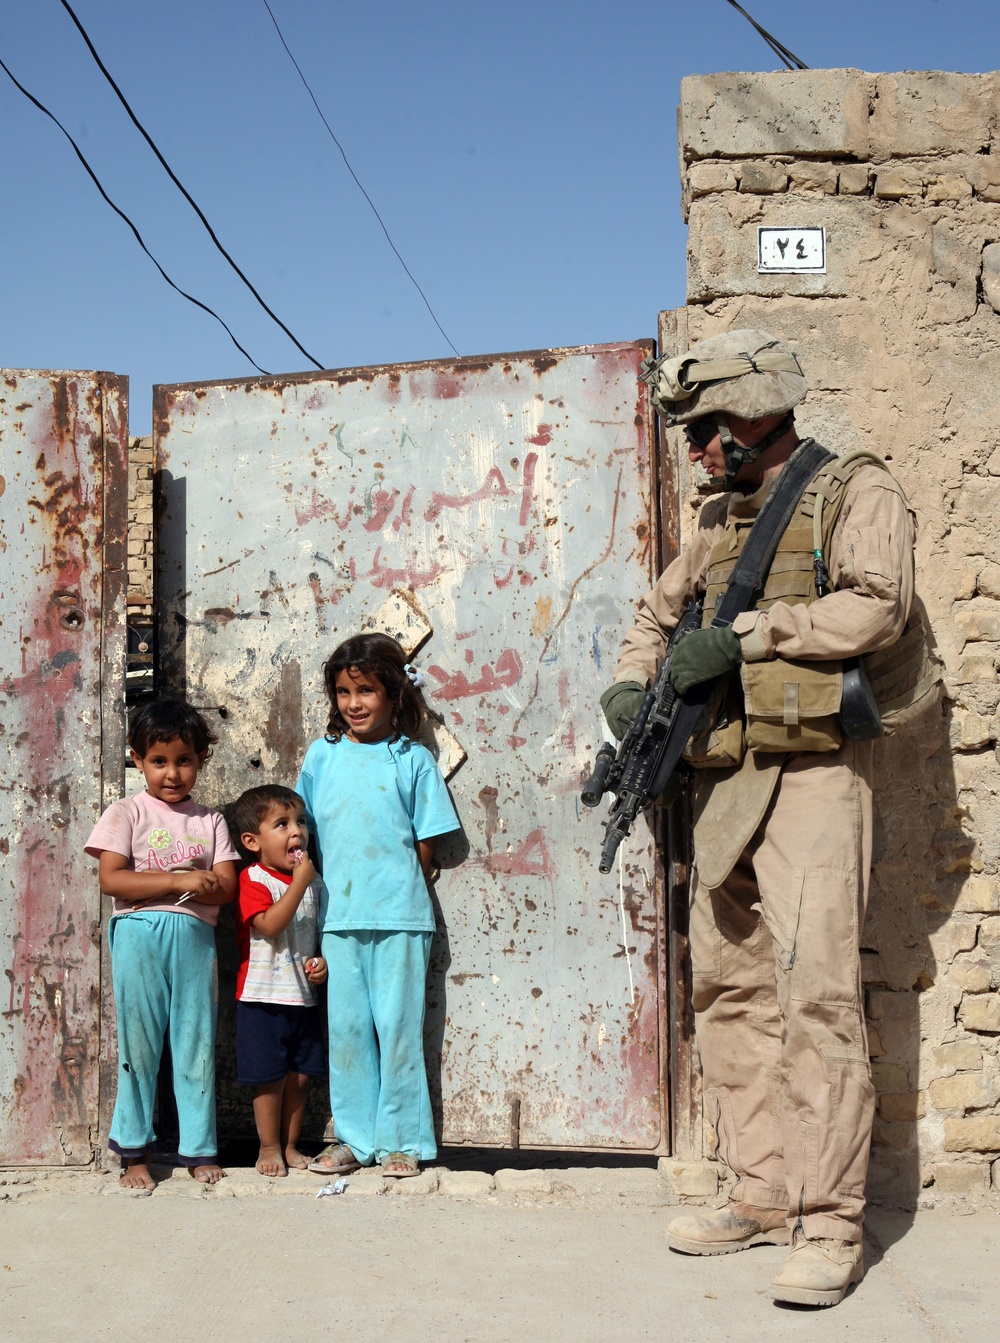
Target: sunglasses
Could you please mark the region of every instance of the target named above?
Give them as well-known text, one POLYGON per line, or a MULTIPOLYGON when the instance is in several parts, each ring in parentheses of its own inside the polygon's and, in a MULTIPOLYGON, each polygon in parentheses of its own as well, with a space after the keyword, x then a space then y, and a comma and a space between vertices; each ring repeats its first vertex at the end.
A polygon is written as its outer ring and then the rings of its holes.
POLYGON ((720 431, 714 417, 704 417, 684 426, 684 431, 687 442, 704 451, 720 431))

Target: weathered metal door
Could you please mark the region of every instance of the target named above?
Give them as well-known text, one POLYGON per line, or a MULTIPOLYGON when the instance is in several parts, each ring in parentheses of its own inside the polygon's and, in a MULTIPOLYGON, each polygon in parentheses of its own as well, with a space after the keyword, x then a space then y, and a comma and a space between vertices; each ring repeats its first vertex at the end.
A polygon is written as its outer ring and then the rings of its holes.
POLYGON ((157 620, 164 682, 210 712, 221 737, 203 782, 218 803, 264 780, 294 783, 305 745, 326 726, 320 667, 337 642, 373 619, 392 589, 411 590, 434 630, 417 658, 427 677, 426 699, 469 756, 450 782, 464 832, 444 846, 435 896, 440 916, 428 992, 427 1052, 432 1086, 439 1084, 445 1143, 666 1150, 662 890, 652 836, 640 825, 613 877, 597 874, 601 818, 578 807, 578 793, 601 737, 599 695, 611 678, 621 636, 658 558, 655 428, 637 367, 652 346, 634 343, 155 390, 154 425, 159 504, 157 620))
POLYGON ((7 983, 0 1026, 0 1165, 87 1163, 97 1136, 101 970, 101 913, 95 866, 81 846, 104 804, 120 794, 123 754, 127 444, 127 381, 102 373, 0 372, 0 854, 0 918, 7 983), (102 719, 102 702, 119 713, 102 719))

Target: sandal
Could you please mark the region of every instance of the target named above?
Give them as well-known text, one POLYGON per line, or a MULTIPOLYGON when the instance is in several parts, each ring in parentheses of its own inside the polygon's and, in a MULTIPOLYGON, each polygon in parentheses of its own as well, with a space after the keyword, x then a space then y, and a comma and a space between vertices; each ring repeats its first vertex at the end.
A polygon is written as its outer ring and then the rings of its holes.
POLYGON ((401 1152, 393 1152, 385 1155, 379 1163, 382 1176, 386 1178, 407 1178, 417 1176, 420 1172, 419 1164, 416 1158, 410 1154, 401 1152), (403 1165, 404 1169, 394 1170, 386 1169, 391 1164, 403 1165))
POLYGON ((310 1172, 335 1176, 345 1174, 359 1169, 361 1164, 350 1147, 339 1141, 334 1141, 325 1147, 309 1164, 307 1168, 310 1172))

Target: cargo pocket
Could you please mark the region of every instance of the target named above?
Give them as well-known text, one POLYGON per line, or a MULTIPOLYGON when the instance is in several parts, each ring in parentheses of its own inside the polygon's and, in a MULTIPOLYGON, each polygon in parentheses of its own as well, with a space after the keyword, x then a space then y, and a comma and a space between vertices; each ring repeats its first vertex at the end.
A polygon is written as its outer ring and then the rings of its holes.
POLYGON ((794 917, 791 944, 779 963, 788 977, 788 994, 791 1000, 808 1003, 852 1007, 858 1002, 859 957, 857 916, 858 902, 855 874, 851 869, 811 868, 798 870, 799 898, 794 917))
POLYGON ((797 752, 834 752, 842 743, 842 733, 838 718, 843 688, 843 675, 840 662, 808 662, 778 659, 743 664, 740 671, 746 711, 746 745, 749 750, 760 753, 797 752))

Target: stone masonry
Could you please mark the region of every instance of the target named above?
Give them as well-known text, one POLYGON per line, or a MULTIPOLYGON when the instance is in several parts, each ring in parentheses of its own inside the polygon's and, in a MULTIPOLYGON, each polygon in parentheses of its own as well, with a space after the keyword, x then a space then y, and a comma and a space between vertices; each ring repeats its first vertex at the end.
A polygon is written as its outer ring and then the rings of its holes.
POLYGON ((152 477, 153 473, 153 449, 151 437, 132 437, 129 442, 128 496, 127 593, 129 610, 139 609, 143 614, 151 614, 153 595, 153 554, 154 550, 152 477))
MULTIPOLYGON (((1000 687, 996 678, 1000 653, 1000 316, 1000 73, 970 75, 935 72, 874 75, 854 70, 692 76, 682 82, 679 128, 683 206, 689 225, 687 308, 660 317, 663 351, 732 327, 759 326, 790 340, 814 389, 798 412, 800 427, 839 451, 868 447, 887 459, 919 515, 918 588, 947 676, 947 701, 918 725, 879 745, 876 850, 870 907, 862 941, 871 1057, 879 1097, 870 1181, 872 1197, 911 1206, 938 1193, 964 1194, 1000 1188, 1000 687), (757 226, 826 228, 826 274, 757 274, 757 226)), ((681 535, 689 535, 697 501, 681 444, 675 443, 682 481, 681 535)))

